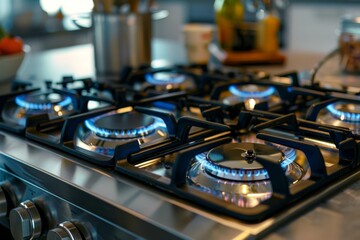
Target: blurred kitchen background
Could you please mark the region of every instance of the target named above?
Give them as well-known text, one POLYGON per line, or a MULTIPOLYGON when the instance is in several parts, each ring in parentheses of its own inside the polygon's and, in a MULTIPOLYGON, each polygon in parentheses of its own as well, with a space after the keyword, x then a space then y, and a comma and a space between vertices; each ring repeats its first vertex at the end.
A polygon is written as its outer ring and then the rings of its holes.
MULTIPOLYGON (((22 37, 32 47, 32 51, 36 51, 80 44, 91 43, 92 37, 89 29, 80 29, 73 24, 71 17, 75 15, 85 15, 91 13, 92 0, 0 0, 0 23, 6 30, 22 37)), ((340 24, 340 17, 346 14, 360 15, 360 0, 284 0, 287 4, 285 9, 281 9, 281 17, 283 21, 281 31, 281 45, 285 49, 308 52, 329 52, 337 46, 337 34, 340 24)), ((166 10, 170 13, 167 18, 153 22, 153 37, 173 40, 181 40, 181 28, 184 23, 193 22, 214 23, 213 1, 209 0, 156 0, 156 7, 161 10, 166 10)))

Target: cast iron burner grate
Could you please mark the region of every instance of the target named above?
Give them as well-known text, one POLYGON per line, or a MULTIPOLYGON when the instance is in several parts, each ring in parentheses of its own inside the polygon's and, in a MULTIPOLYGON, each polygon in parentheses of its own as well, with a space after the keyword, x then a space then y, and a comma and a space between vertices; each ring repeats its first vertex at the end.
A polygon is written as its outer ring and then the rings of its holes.
POLYGON ((209 139, 167 150, 160 148, 154 156, 143 152, 133 151, 117 162, 116 170, 186 199, 200 205, 246 221, 260 221, 279 212, 289 206, 294 202, 307 197, 316 191, 324 189, 340 177, 356 171, 358 164, 356 142, 354 136, 347 130, 298 119, 294 114, 282 115, 260 111, 242 111, 239 116, 237 125, 232 126, 232 137, 215 136, 209 139), (241 142, 243 136, 256 133, 257 143, 241 142))

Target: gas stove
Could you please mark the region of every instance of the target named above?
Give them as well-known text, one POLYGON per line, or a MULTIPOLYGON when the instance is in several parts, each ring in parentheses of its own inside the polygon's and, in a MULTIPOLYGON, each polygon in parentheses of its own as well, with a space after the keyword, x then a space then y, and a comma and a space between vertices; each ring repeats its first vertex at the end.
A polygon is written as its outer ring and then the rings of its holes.
POLYGON ((359 96, 318 86, 304 86, 299 83, 296 72, 273 76, 256 73, 211 71, 203 66, 175 66, 174 68, 156 69, 145 67, 137 70, 127 69, 117 82, 100 82, 90 79, 76 79, 67 76, 58 82, 47 82, 45 90, 29 88, 26 84, 1 97, 1 111, 0 200, 0 223, 10 230, 15 239, 110 239, 137 238, 190 239, 233 239, 260 238, 304 213, 357 179, 359 174, 359 96))
POLYGON ((242 112, 237 126, 233 130, 232 137, 226 137, 203 141, 197 145, 191 144, 185 149, 176 149, 155 155, 135 152, 118 161, 116 170, 142 180, 186 199, 241 220, 252 221, 260 221, 280 211, 297 200, 321 188, 343 173, 356 171, 358 163, 355 137, 348 131, 298 119, 292 114, 281 117, 269 113, 255 112, 242 112), (246 120, 250 121, 249 125, 245 124, 246 120))

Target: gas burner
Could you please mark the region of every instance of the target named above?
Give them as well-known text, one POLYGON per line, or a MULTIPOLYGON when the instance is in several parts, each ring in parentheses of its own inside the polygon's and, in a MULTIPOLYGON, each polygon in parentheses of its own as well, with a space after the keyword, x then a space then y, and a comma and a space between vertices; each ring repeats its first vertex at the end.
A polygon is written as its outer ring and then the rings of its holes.
MULTIPOLYGON (((269 156, 274 160, 283 163, 287 158, 280 150, 275 147, 263 144, 245 143, 233 143, 220 146, 211 150, 206 154, 204 163, 205 171, 213 176, 227 180, 242 181, 251 181, 264 180, 269 178, 267 171, 260 164, 256 162, 256 157, 264 155, 269 156)), ((196 157, 198 160, 205 156, 200 154, 196 157)))
POLYGON ((344 103, 340 103, 342 104, 331 104, 327 106, 327 110, 336 118, 337 118, 342 121, 347 122, 356 123, 360 122, 360 105, 356 104, 344 103))
POLYGON ((48 110, 56 108, 63 108, 69 106, 72 102, 71 98, 68 96, 63 95, 56 93, 39 93, 35 94, 23 94, 16 97, 15 100, 16 104, 20 107, 30 110, 48 110))
MULTIPOLYGON (((252 133, 247 133, 241 137, 241 142, 246 143, 260 144, 264 144, 272 146, 276 148, 283 153, 285 157, 281 163, 281 166, 285 169, 291 165, 297 158, 298 156, 296 150, 293 148, 291 148, 281 145, 266 141, 260 139, 256 137, 256 134, 252 133)), ((236 140, 233 141, 236 142, 236 140)))
POLYGON ((183 91, 190 90, 196 90, 196 85, 195 76, 186 73, 178 72, 175 70, 161 70, 159 71, 149 72, 143 75, 145 82, 135 81, 134 89, 138 91, 143 91, 149 87, 153 88, 157 91, 163 91, 168 92, 166 91, 183 90, 183 91))
POLYGON ((2 115, 5 122, 20 125, 25 126, 27 117, 28 118, 31 116, 42 114, 48 114, 49 118, 53 119, 57 117, 65 116, 71 114, 74 110, 74 106, 72 98, 64 93, 59 93, 50 91, 48 92, 33 92, 16 96, 14 100, 5 105, 2 115))
POLYGON ((270 97, 271 95, 275 93, 275 88, 273 87, 263 87, 251 84, 247 85, 241 86, 237 86, 233 85, 229 87, 229 91, 234 95, 244 99, 254 98, 259 99, 266 99, 270 97))
POLYGON ((122 114, 110 115, 92 118, 85 121, 85 126, 89 129, 94 133, 99 136, 109 138, 118 138, 122 139, 135 138, 146 136, 155 132, 156 128, 158 124, 153 117, 140 113, 134 112, 130 112, 126 114, 122 114))
POLYGON ((77 128, 74 141, 77 147, 96 152, 103 155, 112 156, 116 146, 134 140, 138 140, 142 147, 166 138, 168 134, 165 123, 159 118, 133 111, 124 111, 120 109, 86 120, 77 128))
POLYGON ((174 72, 158 72, 156 73, 149 73, 145 75, 145 78, 148 83, 155 85, 161 85, 176 84, 180 84, 184 82, 186 78, 187 77, 183 74, 178 73, 174 72))
POLYGON ((317 121, 324 124, 328 124, 336 126, 345 127, 350 129, 356 134, 360 134, 360 105, 356 103, 344 102, 336 102, 338 103, 333 103, 329 105, 319 113, 317 121))
POLYGON ((276 96, 276 90, 274 87, 268 86, 263 86, 252 84, 249 84, 245 85, 231 85, 228 90, 231 95, 223 99, 224 104, 233 105, 240 102, 244 102, 247 109, 250 110, 254 109, 255 105, 260 102, 269 100, 269 99, 275 102, 279 102, 280 100, 278 96, 276 96))
POLYGON ((257 157, 265 156, 279 162, 283 168, 291 184, 296 182, 303 178, 306 170, 296 162, 296 150, 282 146, 269 143, 265 144, 240 142, 240 143, 233 142, 216 147, 207 152, 196 155, 188 172, 189 181, 195 186, 206 192, 210 192, 214 195, 218 196, 227 201, 233 202, 243 207, 252 207, 257 205, 258 203, 271 197, 272 189, 268 173, 256 160, 257 157))

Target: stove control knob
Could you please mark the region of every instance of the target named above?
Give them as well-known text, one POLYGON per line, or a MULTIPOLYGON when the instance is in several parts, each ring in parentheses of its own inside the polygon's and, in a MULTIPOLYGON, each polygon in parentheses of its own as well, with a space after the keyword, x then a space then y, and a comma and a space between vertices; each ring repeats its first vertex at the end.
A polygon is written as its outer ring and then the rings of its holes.
POLYGON ((0 218, 6 216, 8 210, 8 206, 5 193, 0 185, 0 218))
POLYGON ((41 218, 37 208, 33 202, 29 201, 23 201, 18 207, 11 210, 9 215, 10 221, 10 227, 11 233, 15 240, 23 240, 34 239, 38 238, 41 234, 42 229, 41 222, 41 218))
POLYGON ((46 240, 82 240, 85 238, 83 238, 81 233, 77 227, 76 228, 75 224, 69 221, 64 221, 66 222, 61 223, 55 228, 48 231, 46 240))

